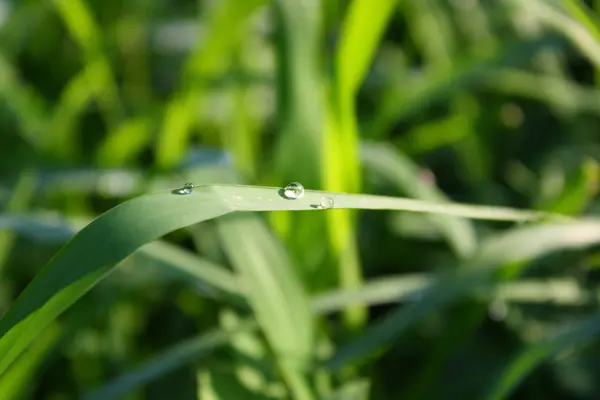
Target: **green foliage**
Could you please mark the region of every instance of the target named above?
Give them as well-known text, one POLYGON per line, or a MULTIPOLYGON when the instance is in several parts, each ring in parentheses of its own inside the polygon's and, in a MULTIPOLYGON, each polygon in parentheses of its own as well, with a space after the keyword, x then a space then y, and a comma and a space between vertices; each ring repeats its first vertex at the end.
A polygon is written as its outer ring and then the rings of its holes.
POLYGON ((0 389, 0 399, 216 399, 563 398, 595 399, 600 395, 598 298, 600 147, 598 136, 600 46, 599 3, 576 0, 545 1, 369 0, 178 1, 174 2, 61 0, 47 2, 0 0, 0 389), (299 199, 286 198, 283 188, 290 181, 302 182, 306 190, 299 199))

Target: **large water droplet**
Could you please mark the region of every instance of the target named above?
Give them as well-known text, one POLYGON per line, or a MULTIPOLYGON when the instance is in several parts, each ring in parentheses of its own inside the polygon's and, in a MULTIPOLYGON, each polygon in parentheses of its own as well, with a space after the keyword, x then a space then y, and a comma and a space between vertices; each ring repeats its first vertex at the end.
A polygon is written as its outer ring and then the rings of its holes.
POLYGON ((175 194, 183 195, 187 195, 192 193, 195 186, 193 183, 187 182, 189 183, 185 183, 183 187, 175 190, 172 192, 175 194))
POLYGON ((304 195, 304 188, 300 183, 296 182, 292 182, 285 187, 283 193, 286 198, 291 199, 298 199, 304 195))
POLYGON ((333 198, 329 197, 322 197, 320 201, 320 208, 325 209, 329 209, 334 207, 334 202, 333 198))

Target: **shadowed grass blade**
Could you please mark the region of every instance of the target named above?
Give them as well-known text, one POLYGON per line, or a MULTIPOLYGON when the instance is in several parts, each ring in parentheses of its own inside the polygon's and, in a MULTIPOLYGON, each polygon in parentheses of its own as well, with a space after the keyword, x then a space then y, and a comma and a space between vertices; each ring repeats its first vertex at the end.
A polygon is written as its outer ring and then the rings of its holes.
POLYGON ((499 400, 508 398, 520 382, 522 382, 533 370, 543 362, 560 352, 568 348, 589 340, 600 333, 600 315, 596 314, 572 328, 548 341, 533 345, 515 358, 500 375, 498 380, 486 399, 491 400, 499 400))
MULTIPOLYGON (((87 400, 98 400, 119 398, 130 391, 151 381, 181 366, 198 359, 212 350, 228 343, 232 332, 217 330, 180 343, 160 354, 142 367, 127 374, 121 378, 107 384, 87 395, 82 399, 87 400)), ((240 323, 237 332, 250 329, 254 329, 256 325, 254 321, 240 323)))

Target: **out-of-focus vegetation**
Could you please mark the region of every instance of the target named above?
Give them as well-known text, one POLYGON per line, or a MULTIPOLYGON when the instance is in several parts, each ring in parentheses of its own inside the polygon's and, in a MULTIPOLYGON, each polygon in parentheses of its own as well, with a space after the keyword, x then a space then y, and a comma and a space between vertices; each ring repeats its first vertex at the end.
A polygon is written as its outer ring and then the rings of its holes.
POLYGON ((201 202, 141 197, 95 223, 101 227, 71 245, 74 250, 51 264, 71 278, 94 270, 96 280, 124 255, 159 233, 190 224, 138 249, 56 320, 43 318, 76 298, 67 294, 6 334, 19 319, 14 312, 0 321, 0 399, 351 399, 596 399, 600 397, 599 297, 600 235, 598 188, 600 180, 600 52, 599 3, 574 0, 178 0, 169 2, 98 0, 0 0, 0 316, 9 310, 41 307, 61 277, 33 286, 19 304, 15 299, 67 241, 92 219, 134 196, 180 187, 186 182, 281 186, 296 180, 308 189, 408 197, 429 202, 458 202, 536 210, 577 217, 569 224, 485 222, 443 215, 361 210, 282 211, 228 216, 193 224, 225 213, 219 192, 204 192, 201 202))

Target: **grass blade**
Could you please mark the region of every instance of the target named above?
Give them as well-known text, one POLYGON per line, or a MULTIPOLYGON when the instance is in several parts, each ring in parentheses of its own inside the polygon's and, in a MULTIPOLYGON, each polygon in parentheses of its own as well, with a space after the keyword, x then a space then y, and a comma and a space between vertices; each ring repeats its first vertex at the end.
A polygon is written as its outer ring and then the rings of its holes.
MULTIPOLYGON (((359 192, 361 185, 361 170, 358 127, 355 106, 356 96, 374 57, 376 51, 396 4, 396 0, 378 0, 374 2, 369 0, 354 0, 350 4, 341 27, 340 40, 335 57, 335 78, 332 89, 333 94, 331 103, 328 107, 327 123, 325 131, 322 173, 326 189, 353 192, 359 192)), ((341 286, 346 288, 360 286, 362 279, 362 274, 356 241, 354 213, 347 211, 338 211, 329 214, 329 222, 331 247, 337 260, 341 286)), ((351 327, 355 329, 366 321, 366 310, 359 308, 349 309, 346 318, 351 327)))
POLYGON ((329 367, 336 369, 366 355, 385 347, 407 328, 431 312, 442 307, 456 298, 472 294, 475 289, 484 287, 490 283, 495 267, 521 261, 533 259, 542 255, 560 250, 579 248, 600 242, 600 220, 590 220, 570 223, 544 225, 513 230, 489 239, 482 246, 482 250, 467 264, 467 268, 440 278, 426 287, 420 294, 422 300, 406 307, 399 307, 370 327, 363 336, 354 342, 342 348, 325 364, 329 367))
POLYGON ((596 314, 574 327, 546 342, 536 344, 530 347, 517 356, 506 368, 501 374, 497 382, 486 398, 489 400, 499 400, 508 398, 516 387, 521 382, 539 365, 554 355, 573 346, 589 340, 600 333, 600 315, 596 314))
MULTIPOLYGON (((217 330, 180 343, 158 355, 152 360, 135 370, 128 373, 120 378, 101 387, 85 396, 83 400, 98 400, 119 398, 134 389, 188 363, 208 354, 212 350, 228 343, 232 332, 217 330)), ((241 323, 236 332, 256 328, 255 321, 241 323)))
POLYGON ((228 213, 231 209, 214 190, 207 188, 187 196, 178 196, 167 192, 144 196, 125 202, 99 217, 75 236, 46 266, 27 287, 0 321, 0 373, 4 372, 10 363, 22 352, 41 330, 85 293, 117 263, 141 246, 169 232, 198 222, 228 213))
POLYGON ((189 195, 181 196, 169 191, 139 197, 121 204, 102 215, 81 231, 54 257, 21 294, 0 322, 0 375, 36 336, 40 331, 85 293, 120 261, 143 245, 177 229, 235 211, 314 210, 320 210, 323 199, 327 198, 335 208, 389 209, 459 215, 464 217, 506 220, 536 220, 549 214, 503 208, 427 203, 410 199, 362 195, 337 194, 325 192, 307 191, 299 200, 290 200, 282 196, 283 189, 228 185, 209 185, 196 188, 189 195))
POLYGON ((293 268, 282 247, 269 233, 265 224, 251 215, 242 217, 224 218, 219 224, 219 232, 226 251, 238 273, 242 278, 247 290, 247 298, 261 327, 278 358, 278 363, 284 379, 297 399, 313 399, 311 391, 303 375, 307 370, 307 364, 311 359, 313 344, 313 324, 308 300, 298 279, 294 274, 293 268))
POLYGON ((207 28, 204 34, 207 40, 196 49, 189 57, 184 67, 184 76, 179 93, 174 94, 165 108, 165 115, 156 145, 156 151, 157 163, 162 167, 169 167, 175 165, 183 156, 197 118, 198 104, 204 101, 206 97, 205 88, 206 82, 225 72, 235 49, 243 37, 249 19, 255 11, 265 4, 266 0, 251 0, 242 2, 230 0, 213 3, 206 24, 207 28))
MULTIPOLYGON (((396 184, 400 189, 411 197, 421 200, 437 202, 449 202, 448 198, 434 186, 426 183, 421 179, 417 166, 407 157, 388 146, 368 144, 363 147, 362 156, 367 168, 396 184)), ((472 224, 468 221, 450 216, 437 216, 431 220, 444 234, 456 253, 463 257, 469 256, 475 251, 477 244, 476 233, 472 224)))
POLYGON ((30 387, 32 377, 44 362, 45 358, 54 348, 57 344, 63 333, 63 329, 57 325, 52 325, 41 334, 40 339, 23 353, 7 372, 0 377, 0 386, 2 390, 0 393, 0 400, 15 400, 25 398, 25 394, 30 387))

